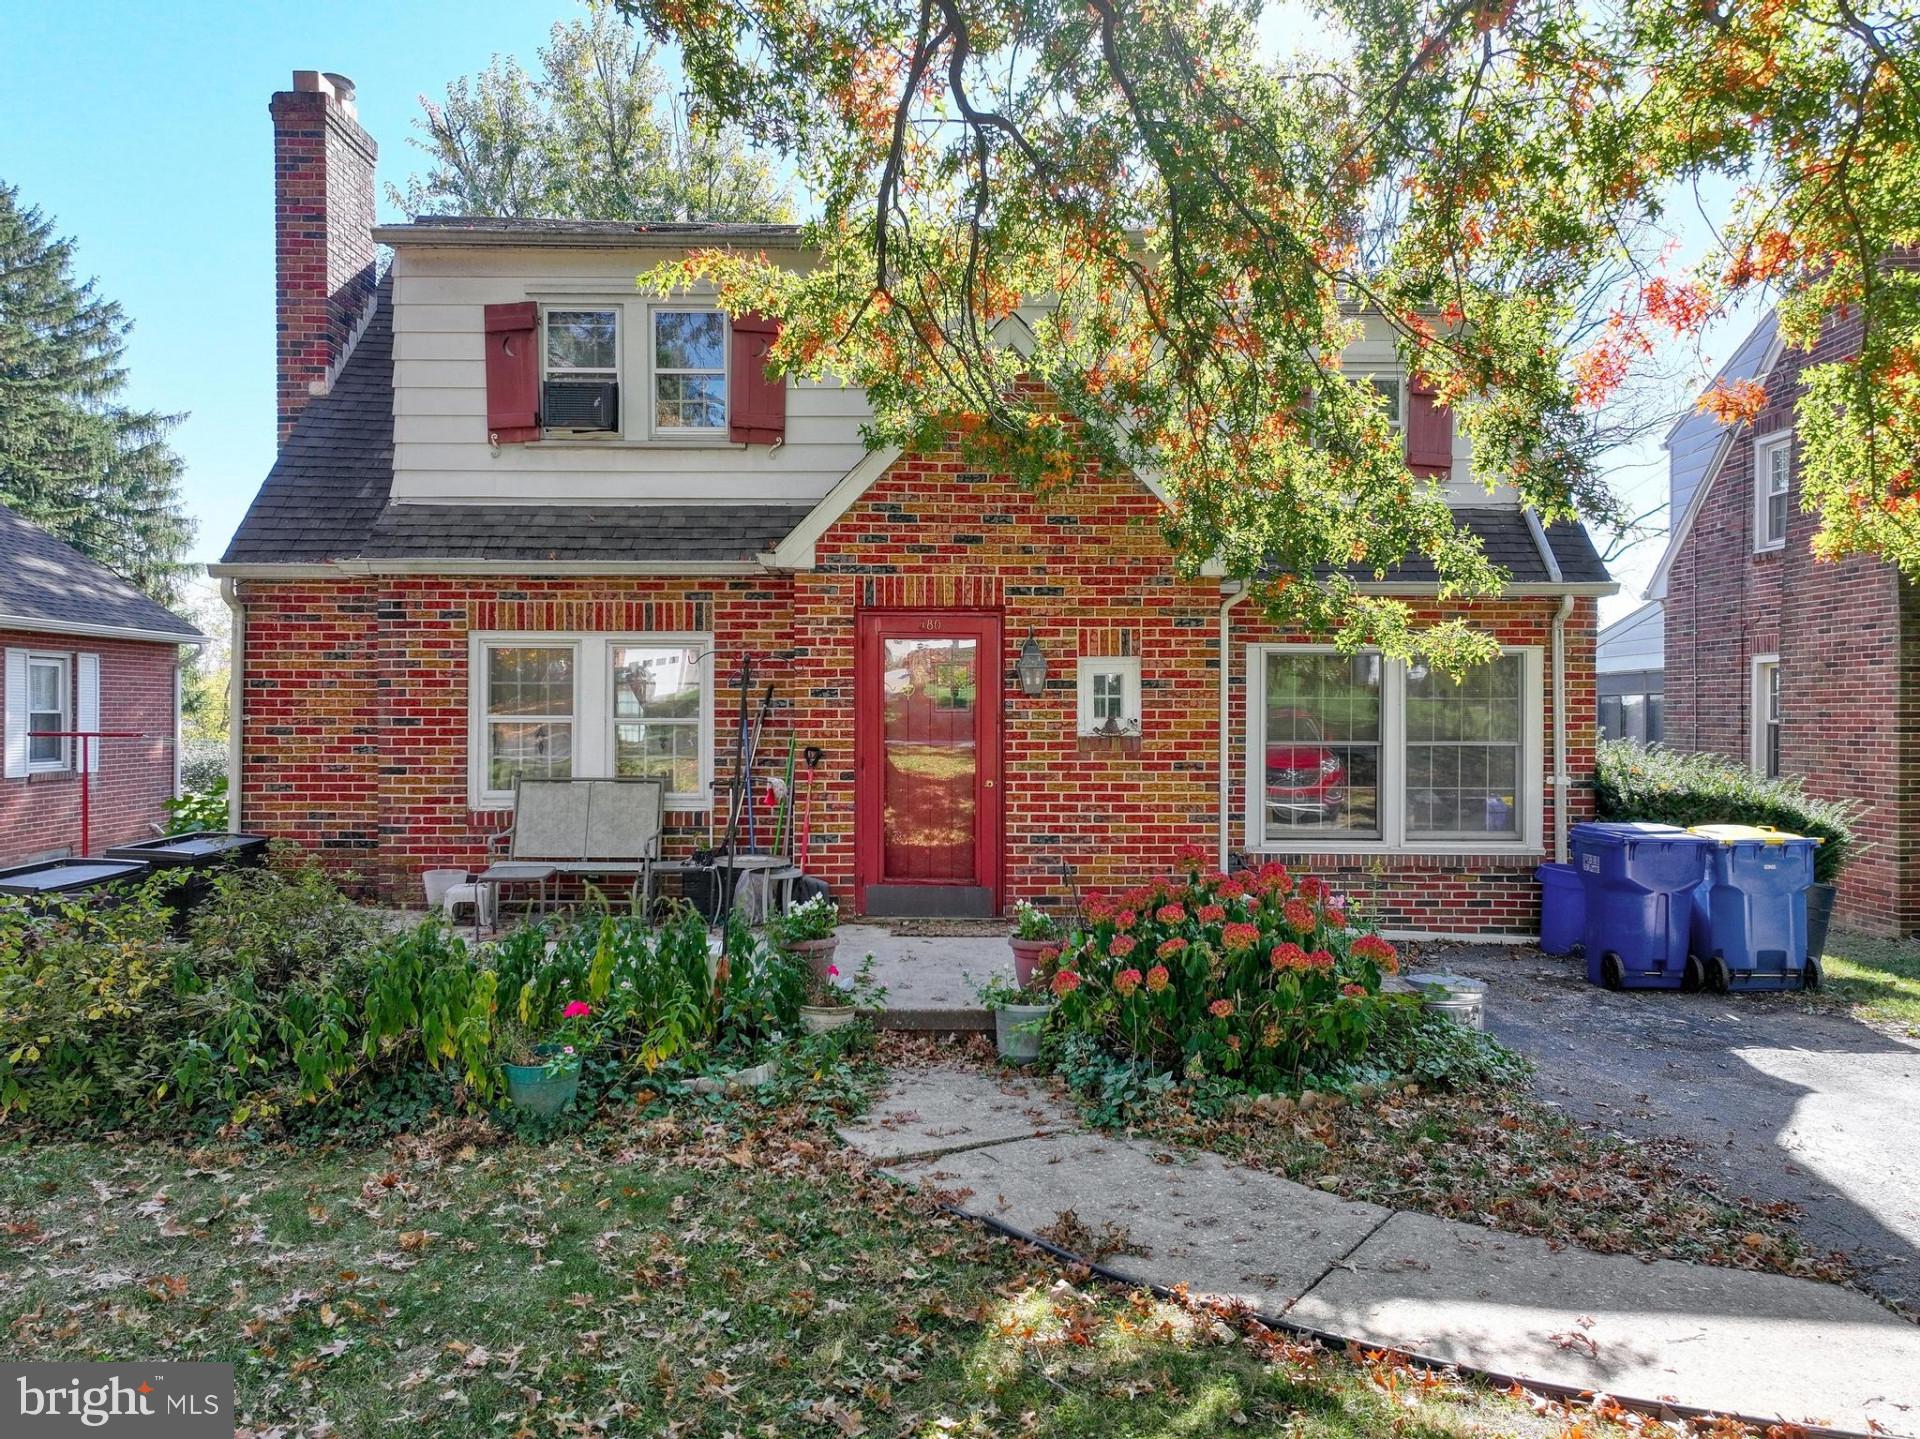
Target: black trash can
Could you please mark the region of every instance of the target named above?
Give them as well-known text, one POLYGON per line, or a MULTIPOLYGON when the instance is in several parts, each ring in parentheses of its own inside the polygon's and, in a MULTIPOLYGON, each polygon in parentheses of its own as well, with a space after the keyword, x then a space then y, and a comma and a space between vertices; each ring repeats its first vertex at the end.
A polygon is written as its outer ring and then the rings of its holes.
POLYGON ((212 872, 222 868, 262 868, 266 863, 269 840, 266 836, 228 832, 193 832, 113 847, 105 852, 108 859, 142 862, 162 871, 184 872, 172 898, 179 924, 184 925, 190 912, 204 901, 210 891, 212 872))
POLYGON ((78 900, 90 901, 107 897, 114 886, 137 884, 148 878, 152 868, 146 863, 109 857, 54 860, 0 869, 0 894, 28 899, 36 909, 50 909, 62 903, 78 900))

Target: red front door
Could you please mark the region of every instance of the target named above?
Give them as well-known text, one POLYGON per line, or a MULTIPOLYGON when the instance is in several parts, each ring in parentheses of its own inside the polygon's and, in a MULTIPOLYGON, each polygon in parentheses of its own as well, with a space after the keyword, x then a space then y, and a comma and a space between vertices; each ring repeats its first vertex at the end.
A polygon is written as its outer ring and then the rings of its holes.
POLYGON ((986 915, 999 913, 1001 829, 1001 629, 999 616, 980 611, 865 611, 858 616, 856 668, 856 904, 862 913, 908 915, 986 915))

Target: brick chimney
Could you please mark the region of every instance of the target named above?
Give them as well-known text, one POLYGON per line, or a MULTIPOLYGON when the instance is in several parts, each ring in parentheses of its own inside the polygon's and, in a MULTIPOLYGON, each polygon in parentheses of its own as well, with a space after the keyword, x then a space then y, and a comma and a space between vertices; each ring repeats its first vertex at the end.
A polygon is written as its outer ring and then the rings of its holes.
POLYGON ((371 312, 375 288, 374 185, 377 145, 357 121, 353 83, 340 74, 295 70, 291 89, 274 94, 270 103, 275 149, 276 347, 278 440, 283 444, 298 414, 310 399, 328 391, 371 312))

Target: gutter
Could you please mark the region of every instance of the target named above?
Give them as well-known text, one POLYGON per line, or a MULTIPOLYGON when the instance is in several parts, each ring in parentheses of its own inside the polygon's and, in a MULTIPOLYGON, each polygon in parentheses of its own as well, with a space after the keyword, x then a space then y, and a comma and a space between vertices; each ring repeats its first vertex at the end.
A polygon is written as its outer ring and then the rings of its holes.
POLYGON ((406 559, 343 559, 309 563, 224 563, 207 566, 210 575, 222 579, 296 580, 389 575, 458 575, 526 577, 569 576, 622 576, 711 577, 745 576, 765 573, 764 566, 755 560, 700 562, 567 561, 406 559))
POLYGON ((245 610, 233 578, 221 577, 220 593, 231 614, 229 650, 229 738, 227 772, 229 790, 228 811, 228 828, 237 833, 242 829, 241 794, 241 759, 244 717, 245 610))
POLYGON ((42 632, 87 637, 200 646, 207 643, 209 637, 197 631, 166 631, 74 621, 62 621, 0 613, 0 628, 34 630, 42 632))
POLYGON ((1556 863, 1568 863, 1568 830, 1567 797, 1570 780, 1567 771, 1567 733, 1565 657, 1565 624, 1575 605, 1575 596, 1571 593, 1564 595, 1552 622, 1554 793, 1554 846, 1556 863))
POLYGON ((1246 584, 1237 584, 1233 591, 1224 598, 1219 609, 1219 641, 1220 653, 1219 684, 1217 869, 1227 871, 1230 857, 1230 762, 1231 746, 1230 723, 1230 681, 1232 664, 1230 650, 1230 611, 1252 592, 1246 584))

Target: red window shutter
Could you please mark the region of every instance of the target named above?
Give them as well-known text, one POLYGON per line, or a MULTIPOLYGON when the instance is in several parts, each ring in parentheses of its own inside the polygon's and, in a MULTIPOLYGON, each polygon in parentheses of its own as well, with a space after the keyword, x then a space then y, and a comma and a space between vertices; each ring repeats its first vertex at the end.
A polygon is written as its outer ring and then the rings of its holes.
POLYGON ((1408 381, 1405 435, 1407 464, 1414 473, 1424 476, 1445 479, 1451 475, 1453 463, 1453 428, 1450 410, 1440 403, 1432 387, 1415 378, 1408 381))
POLYGON ((748 312, 731 321, 731 364, 728 401, 729 439, 735 443, 770 444, 784 440, 786 416, 786 385, 783 377, 770 377, 766 371, 766 357, 779 332, 778 320, 748 312))
POLYGON ((487 423, 490 441, 496 444, 524 443, 539 440, 539 351, 537 339, 538 308, 535 302, 485 305, 487 423))

